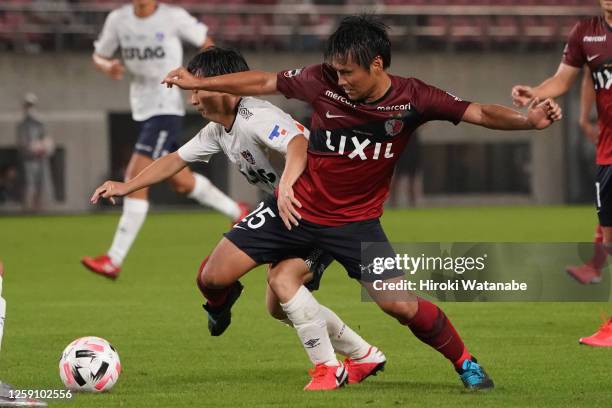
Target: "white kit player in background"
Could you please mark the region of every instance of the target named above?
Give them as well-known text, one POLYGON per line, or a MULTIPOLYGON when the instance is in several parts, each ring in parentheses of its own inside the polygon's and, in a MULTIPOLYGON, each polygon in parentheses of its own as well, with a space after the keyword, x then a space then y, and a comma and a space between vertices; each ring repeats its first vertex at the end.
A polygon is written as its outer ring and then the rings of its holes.
MULTIPOLYGON (((215 153, 223 152, 249 181, 272 195, 277 187, 279 198, 287 193, 292 196, 292 189, 285 190, 284 185, 292 185, 306 165, 306 153, 309 131, 289 115, 269 102, 257 98, 199 91, 193 91, 191 97, 191 102, 203 116, 211 121, 200 132, 177 151, 157 160, 135 178, 126 183, 122 183, 109 180, 96 189, 90 200, 94 203, 104 197, 114 202, 114 197, 121 196, 162 181, 185 168, 189 162, 208 162, 215 153), (269 159, 269 151, 276 151, 286 158, 285 167, 282 173, 274 168, 269 159)), ((342 382, 357 383, 383 369, 386 362, 385 356, 376 347, 372 346, 343 322, 332 310, 321 305, 320 309, 334 351, 346 357, 346 371, 342 382)), ((214 46, 194 57, 188 66, 195 72, 207 77, 248 70, 248 66, 240 54, 214 46)), ((284 268, 283 273, 301 274, 310 290, 316 290, 323 271, 332 261, 331 255, 327 261, 322 255, 315 259, 310 254, 301 259, 289 259, 276 264, 273 269, 284 268), (319 264, 314 269, 309 261, 319 264), (316 285, 310 286, 314 280, 316 285)), ((288 319, 275 294, 268 285, 267 294, 268 310, 273 317, 295 327, 309 357, 315 362, 320 358, 318 344, 313 344, 310 327, 295 325, 288 319)), ((227 319, 227 323, 220 332, 211 335, 220 335, 230 323, 230 315, 224 316, 224 309, 216 311, 206 305, 210 320, 212 314, 218 325, 220 319, 227 319)), ((198 284, 204 295, 211 299, 200 284, 200 275, 198 275, 198 284)), ((287 218, 297 224, 297 213, 287 218)), ((259 218, 255 215, 248 221, 257 224, 259 218)), ((242 286, 238 283, 240 288, 234 300, 239 296, 242 286)), ((313 248, 313 252, 322 252, 313 248)), ((279 203, 279 208, 286 207, 279 203)))
MULTIPOLYGON (((25 398, 15 398, 18 394, 12 386, 0 380, 0 407, 44 407, 48 405, 45 402, 33 399, 25 398)), ((4 272, 3 264, 0 260, 0 348, 1 348, 6 312, 6 302, 2 295, 2 291, 4 272)))
MULTIPOLYGON (((130 92, 130 102, 133 119, 140 124, 141 130, 125 174, 126 181, 133 178, 156 159, 174 151, 178 148, 177 139, 180 135, 182 119, 185 111, 180 91, 159 85, 168 70, 182 63, 183 57, 182 40, 203 48, 213 44, 207 34, 208 28, 180 7, 158 3, 154 0, 133 0, 132 5, 128 4, 113 11, 108 15, 101 33, 96 43, 92 61, 98 69, 113 79, 121 80, 126 67, 131 75, 130 92), (120 48, 122 61, 112 57, 120 48)), ((118 276, 122 264, 146 217, 149 207, 147 189, 142 189, 125 198, 121 217, 111 246, 107 253, 94 258, 85 256, 81 261, 91 271, 113 279, 118 276)), ((211 207, 225 214, 235 223, 249 213, 246 205, 236 203, 217 188, 205 177, 186 168, 169 179, 173 188, 204 205, 211 207)))

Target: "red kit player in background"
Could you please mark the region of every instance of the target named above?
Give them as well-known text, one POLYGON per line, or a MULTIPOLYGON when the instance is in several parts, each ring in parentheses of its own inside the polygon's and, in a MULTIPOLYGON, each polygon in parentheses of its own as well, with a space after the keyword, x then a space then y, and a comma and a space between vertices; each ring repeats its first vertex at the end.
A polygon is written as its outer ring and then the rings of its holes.
MULTIPOLYGON (((557 97, 566 93, 571 87, 583 66, 590 70, 597 108, 600 133, 598 138, 596 160, 598 168, 595 186, 597 212, 599 220, 595 241, 595 253, 592 259, 584 265, 577 267, 568 267, 568 273, 582 283, 598 283, 601 279, 601 269, 612 250, 612 43, 612 0, 600 0, 603 15, 579 21, 571 31, 557 72, 536 87, 518 85, 512 88, 513 101, 518 106, 525 106, 534 98, 557 97)), ((580 339, 580 343, 595 346, 612 347, 612 317, 592 336, 580 339)))

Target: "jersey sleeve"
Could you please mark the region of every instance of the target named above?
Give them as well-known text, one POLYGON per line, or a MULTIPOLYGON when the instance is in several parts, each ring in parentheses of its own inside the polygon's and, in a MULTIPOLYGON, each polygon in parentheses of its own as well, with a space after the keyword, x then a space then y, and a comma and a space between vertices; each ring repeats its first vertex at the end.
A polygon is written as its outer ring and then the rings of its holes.
POLYGON ((287 147, 291 140, 299 135, 309 136, 309 131, 305 127, 281 110, 270 107, 263 107, 253 110, 253 116, 248 127, 249 131, 254 133, 253 137, 261 144, 284 155, 287 153, 287 147))
POLYGON ((292 98, 301 100, 307 102, 312 102, 319 94, 322 88, 322 66, 319 64, 310 66, 304 68, 282 71, 277 74, 277 90, 287 98, 292 98))
POLYGON ((467 108, 471 102, 465 101, 460 98, 440 89, 417 80, 413 80, 415 81, 414 91, 418 98, 416 108, 423 116, 425 121, 438 120, 444 120, 452 122, 456 125, 460 122, 467 108))
POLYGON ((178 35, 182 40, 190 43, 196 47, 201 47, 205 42, 209 28, 206 25, 199 21, 185 10, 177 7, 175 15, 175 21, 178 31, 178 35))
POLYGON ((117 27, 118 21, 118 16, 117 11, 112 11, 107 17, 101 32, 98 38, 94 43, 94 47, 95 53, 105 58, 111 58, 120 46, 117 27))
POLYGON ((178 154, 181 159, 186 162, 208 162, 213 155, 221 150, 221 148, 215 136, 215 130, 212 123, 210 123, 201 130, 198 134, 178 149, 178 154))
POLYGON ((578 68, 580 68, 586 63, 586 59, 584 53, 582 45, 581 24, 579 21, 573 28, 568 36, 568 40, 565 46, 562 59, 562 63, 578 68))

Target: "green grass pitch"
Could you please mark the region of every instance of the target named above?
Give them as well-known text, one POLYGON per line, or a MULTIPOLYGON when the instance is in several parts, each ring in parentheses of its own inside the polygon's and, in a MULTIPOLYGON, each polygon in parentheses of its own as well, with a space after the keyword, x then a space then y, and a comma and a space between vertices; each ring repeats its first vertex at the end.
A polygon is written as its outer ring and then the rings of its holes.
MULTIPOLYGON (((7 302, 7 317, 0 361, 0 378, 22 389, 62 389, 57 366, 60 351, 74 338, 91 335, 107 338, 118 349, 124 370, 113 391, 99 395, 79 395, 70 401, 49 401, 50 406, 67 407, 332 407, 467 406, 472 403, 482 407, 523 406, 608 406, 612 400, 612 350, 580 347, 576 339, 592 333, 600 322, 600 312, 610 312, 610 305, 598 303, 447 303, 442 305, 469 347, 493 377, 498 388, 486 394, 467 394, 447 361, 414 338, 410 331, 379 311, 375 305, 361 302, 359 288, 336 263, 326 272, 317 299, 334 310, 361 335, 384 351, 389 360, 385 372, 358 385, 327 393, 304 393, 309 362, 293 331, 266 316, 264 301, 265 276, 262 268, 252 271, 243 281, 247 289, 235 307, 233 324, 220 339, 208 336, 206 320, 194 279, 199 262, 213 247, 228 226, 225 217, 211 213, 153 214, 148 218, 116 283, 88 273, 79 263, 80 256, 96 254, 107 249, 119 217, 115 215, 0 218, 0 256, 7 266, 3 292, 7 302)), ((472 208, 387 211, 382 221, 391 241, 543 241, 591 241, 596 219, 592 207, 543 207, 535 208, 472 208)))

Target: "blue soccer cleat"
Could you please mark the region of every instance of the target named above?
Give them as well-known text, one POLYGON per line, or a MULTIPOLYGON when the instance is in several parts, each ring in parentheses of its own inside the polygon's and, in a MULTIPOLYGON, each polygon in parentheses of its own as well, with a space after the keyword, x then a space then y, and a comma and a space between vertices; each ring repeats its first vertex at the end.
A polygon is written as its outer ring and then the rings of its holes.
POLYGON ((212 336, 221 336, 231 323, 231 309, 233 305, 240 296, 244 286, 237 280, 229 289, 225 303, 221 306, 213 307, 204 303, 203 308, 208 312, 208 327, 209 331, 212 336))
POLYGON ((476 359, 473 356, 472 359, 464 361, 461 368, 458 372, 465 387, 469 390, 486 390, 494 388, 494 383, 483 368, 478 364, 476 359))

